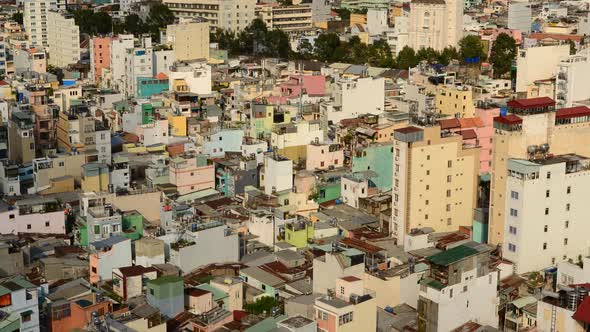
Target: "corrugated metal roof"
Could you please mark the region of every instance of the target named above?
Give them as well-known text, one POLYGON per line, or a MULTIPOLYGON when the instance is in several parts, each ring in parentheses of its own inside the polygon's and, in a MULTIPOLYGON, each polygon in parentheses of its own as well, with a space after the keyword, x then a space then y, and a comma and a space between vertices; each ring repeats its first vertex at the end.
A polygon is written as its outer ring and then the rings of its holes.
POLYGON ((464 245, 460 245, 460 246, 450 249, 434 255, 427 258, 427 260, 434 264, 446 266, 462 260, 466 258, 477 254, 479 252, 475 249, 464 245))

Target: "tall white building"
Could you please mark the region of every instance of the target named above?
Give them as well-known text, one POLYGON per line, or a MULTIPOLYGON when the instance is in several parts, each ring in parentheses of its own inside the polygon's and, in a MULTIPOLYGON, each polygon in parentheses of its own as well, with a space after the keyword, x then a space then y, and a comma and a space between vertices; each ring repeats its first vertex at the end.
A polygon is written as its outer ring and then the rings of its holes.
POLYGON ((49 11, 47 15, 48 17, 47 25, 48 35, 47 42, 49 49, 49 53, 48 64, 58 67, 65 67, 70 64, 76 64, 80 59, 80 40, 79 28, 75 23, 73 15, 62 12, 54 11, 49 11))
POLYGON ((498 271, 489 267, 491 250, 489 246, 473 242, 469 242, 426 258, 430 264, 430 272, 420 282, 420 288, 418 306, 418 324, 424 332, 451 331, 469 321, 475 321, 482 325, 498 326, 497 308, 499 301, 497 294, 498 271))
POLYGON ((532 16, 532 12, 531 5, 527 2, 509 2, 508 7, 508 28, 522 31, 524 33, 531 33, 532 16))
POLYGON ((112 39, 111 43, 110 56, 110 62, 111 78, 112 82, 111 86, 120 88, 121 90, 124 84, 123 81, 126 72, 125 61, 128 49, 134 49, 134 36, 131 34, 123 34, 116 37, 112 39))
POLYGON ((210 94, 212 89, 211 84, 211 67, 202 59, 197 60, 187 61, 176 61, 170 68, 170 75, 169 73, 170 84, 174 89, 199 94, 210 94))
POLYGON ((236 31, 240 31, 247 27, 255 18, 255 12, 256 0, 164 0, 163 3, 174 13, 176 17, 183 18, 202 18, 209 22, 213 28, 220 28, 224 30, 236 31))
MULTIPOLYGON (((508 173, 506 191, 506 220, 504 228, 503 257, 513 262, 516 273, 536 271, 552 266, 558 262, 571 258, 577 261, 578 255, 587 256, 590 252, 590 239, 587 235, 590 230, 587 220, 590 210, 587 199, 590 195, 590 159, 578 155, 570 154, 551 157, 543 156, 538 157, 531 154, 534 160, 512 159, 508 160, 508 173)), ((560 110, 562 118, 569 111, 560 110)), ((577 112, 576 108, 570 111, 577 112)))
POLYGON ((463 36, 463 25, 464 1, 460 0, 413 0, 410 6, 409 41, 409 46, 416 50, 431 47, 436 50, 441 50, 448 46, 457 46, 459 41, 463 36))
POLYGON ((135 96, 137 91, 138 78, 146 78, 153 77, 153 50, 151 41, 151 37, 142 37, 142 46, 130 49, 126 49, 125 60, 125 75, 124 77, 125 83, 123 87, 123 91, 126 96, 135 96))
POLYGON ((590 74, 590 49, 585 49, 574 55, 572 55, 560 61, 558 65, 555 88, 556 88, 555 95, 558 108, 565 107, 572 107, 575 102, 585 100, 590 98, 590 74))
POLYGON ((549 79, 555 76, 559 64, 561 60, 569 56, 569 44, 562 45, 538 46, 519 50, 516 61, 517 65, 516 84, 516 92, 523 92, 527 91, 527 87, 538 80, 549 79))
POLYGON ((25 30, 30 46, 48 46, 48 14, 49 10, 66 10, 66 0, 25 0, 24 5, 23 22, 25 30))

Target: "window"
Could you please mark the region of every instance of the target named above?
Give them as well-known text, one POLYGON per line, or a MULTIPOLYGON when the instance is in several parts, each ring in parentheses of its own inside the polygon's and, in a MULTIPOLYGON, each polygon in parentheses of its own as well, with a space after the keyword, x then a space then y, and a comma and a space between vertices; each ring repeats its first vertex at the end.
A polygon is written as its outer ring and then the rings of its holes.
POLYGON ((543 250, 546 250, 547 248, 547 243, 546 242, 542 244, 544 245, 542 246, 543 250))
POLYGON ((566 192, 568 194, 572 193, 571 192, 571 186, 568 186, 566 192))
POLYGON ((446 212, 451 211, 451 204, 447 204, 446 207, 446 211, 448 211, 446 212))
POLYGON ((447 162, 448 168, 450 168, 452 167, 452 160, 448 160, 448 164, 447 162))
POLYGON ((428 214, 425 215, 425 220, 428 220, 428 214))
POLYGON ((549 215, 549 208, 545 208, 545 215, 549 215))
MULTIPOLYGON (((508 246, 509 251, 514 252, 516 251, 516 245, 515 245, 511 243, 509 243, 508 246)), ((490 276, 491 278, 491 275, 490 276)), ((490 282, 491 284, 491 281, 490 282)))
POLYGON ((27 230, 30 230, 32 228, 31 224, 27 224, 27 230))
POLYGON ((466 284, 463 288, 463 292, 467 292, 468 291, 468 287, 466 284))
POLYGON ((344 295, 345 289, 345 288, 341 286, 340 289, 340 294, 344 295))
POLYGON ((91 270, 93 273, 97 273, 97 269, 96 266, 93 266, 91 269, 91 270))
POLYGON ((518 211, 516 209, 512 209, 511 207, 510 212, 510 216, 517 217, 518 215, 518 211))
POLYGON ((154 290, 155 289, 151 288, 148 290, 150 291, 150 295, 154 295, 154 290))
POLYGON ((563 240, 564 244, 564 245, 568 245, 568 238, 564 238, 564 242, 563 240))
POLYGON ((430 160, 430 155, 427 155, 427 160, 430 160))
POLYGON ((430 170, 427 170, 426 173, 426 175, 430 175, 430 170))
POLYGON ((447 218, 447 224, 448 226, 452 225, 452 218, 447 218))
POLYGON ((49 227, 50 226, 50 222, 48 221, 46 221, 45 224, 46 227, 49 227))
POLYGON ((570 207, 571 207, 570 203, 567 203, 566 206, 566 211, 570 211, 570 207))
POLYGON ((489 284, 492 284, 492 274, 489 274, 488 276, 488 280, 489 284))
POLYGON ((353 321, 353 312, 349 312, 349 313, 343 315, 339 317, 339 325, 343 325, 349 323, 353 321))
POLYGON ((324 161, 321 161, 320 166, 323 167, 324 167, 324 161))
POLYGON ((446 196, 449 197, 451 197, 451 190, 447 190, 446 192, 446 196))
POLYGON ((565 228, 569 228, 569 221, 565 221, 565 228))
POLYGON ((447 177, 447 181, 449 184, 452 180, 452 175, 448 175, 447 177))
POLYGON ((429 205, 429 200, 426 200, 425 203, 425 205, 429 205))
POLYGON ((550 191, 548 190, 546 190, 546 198, 549 198, 550 196, 550 191))
POLYGON ((545 225, 544 228, 544 232, 547 233, 548 231, 548 225, 545 225))
POLYGON ((449 292, 449 297, 452 298, 453 298, 453 289, 451 288, 449 292))
POLYGON ((429 185, 426 185, 426 190, 429 190, 429 185))
POLYGON ((511 191, 511 198, 517 200, 518 200, 519 196, 518 192, 514 191, 511 191))
POLYGON ((516 227, 512 226, 509 226, 509 231, 510 233, 515 235, 516 233, 517 235, 517 231, 516 227))
POLYGON ((9 217, 9 219, 12 219, 10 220, 15 219, 15 215, 14 214, 10 214, 9 217))
POLYGON ((551 172, 547 172, 546 178, 549 179, 551 178, 551 172))
POLYGON ((266 290, 266 285, 262 284, 262 290, 266 290))

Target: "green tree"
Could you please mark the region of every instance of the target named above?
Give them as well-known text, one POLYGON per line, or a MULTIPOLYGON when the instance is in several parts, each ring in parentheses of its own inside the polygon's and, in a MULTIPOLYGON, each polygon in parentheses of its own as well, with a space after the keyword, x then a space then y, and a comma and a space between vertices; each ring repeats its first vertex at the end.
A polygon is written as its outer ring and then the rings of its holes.
POLYGON ((516 57, 517 53, 517 46, 515 41, 512 37, 505 33, 500 33, 497 37, 492 46, 490 58, 489 60, 493 66, 494 71, 494 75, 497 77, 501 76, 510 71, 513 61, 516 57))
POLYGON ((451 46, 444 48, 439 57, 438 62, 446 66, 452 61, 450 60, 458 60, 459 58, 459 54, 455 47, 451 46))
POLYGON ((372 44, 369 48, 369 52, 368 63, 372 66, 382 67, 387 68, 391 68, 395 65, 391 50, 387 42, 383 39, 379 39, 372 44))
POLYGON ((484 52, 483 45, 480 38, 474 35, 469 35, 459 40, 459 54, 462 61, 466 61, 468 59, 479 58, 482 62, 486 57, 486 53, 484 52))
POLYGON ((245 311, 251 314, 259 314, 266 313, 268 316, 272 311, 272 309, 278 306, 278 302, 273 297, 269 296, 264 296, 259 298, 253 303, 248 303, 244 305, 245 311))
POLYGON ((304 39, 300 44, 298 50, 301 58, 304 59, 311 59, 313 56, 313 45, 306 39, 304 39))
POLYGON ((435 63, 439 61, 440 55, 437 51, 430 47, 426 48, 422 48, 416 53, 416 57, 417 57, 419 61, 426 61, 429 63, 435 63))
POLYGON ((17 12, 12 15, 11 20, 17 22, 17 23, 22 25, 23 23, 23 14, 21 12, 17 12))
POLYGON ((349 39, 347 46, 349 51, 348 58, 348 62, 355 64, 363 64, 367 63, 369 50, 365 44, 363 44, 358 36, 354 36, 349 39))
MULTIPOLYGON (((338 56, 335 54, 341 43, 338 35, 334 33, 323 33, 318 36, 315 42, 315 46, 314 51, 316 58, 322 61, 332 61, 338 56)), ((342 53, 342 50, 338 50, 339 53, 342 53)))
POLYGON ((348 9, 344 8, 340 8, 334 10, 342 20, 348 20, 350 19, 350 15, 351 13, 348 9))
POLYGON ((414 50, 410 47, 409 46, 405 46, 399 53, 396 60, 397 68, 402 69, 407 69, 413 67, 415 67, 419 62, 419 61, 414 50))
POLYGON ((273 31, 268 31, 264 39, 265 43, 266 55, 269 56, 283 58, 288 58, 290 50, 289 38, 287 34, 283 31, 278 29, 271 30, 273 31))

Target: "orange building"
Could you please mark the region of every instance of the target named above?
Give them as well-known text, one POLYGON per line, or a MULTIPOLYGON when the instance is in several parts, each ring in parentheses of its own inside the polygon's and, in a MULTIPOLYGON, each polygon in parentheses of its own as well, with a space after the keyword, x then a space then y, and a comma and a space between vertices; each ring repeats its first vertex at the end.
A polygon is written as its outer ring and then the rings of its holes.
POLYGON ((96 36, 92 38, 91 45, 91 53, 93 65, 94 76, 96 83, 102 79, 102 72, 104 68, 110 68, 110 53, 111 37, 96 37, 96 36))
POLYGON ((94 295, 92 299, 78 299, 73 301, 59 300, 50 304, 51 313, 48 318, 51 332, 72 331, 78 329, 84 329, 91 321, 92 317, 92 313, 96 311, 101 317, 106 313, 110 313, 113 311, 112 304, 109 300, 97 301, 96 294, 91 294, 94 295))

